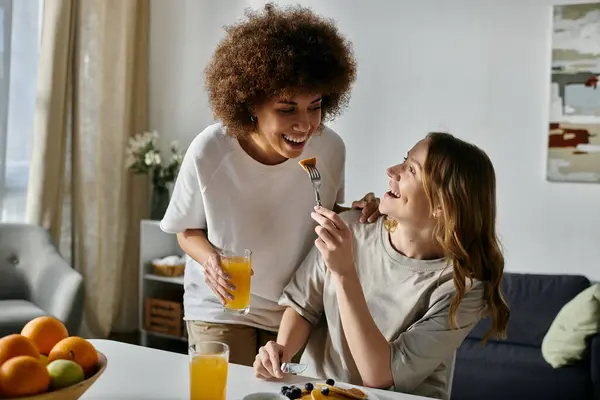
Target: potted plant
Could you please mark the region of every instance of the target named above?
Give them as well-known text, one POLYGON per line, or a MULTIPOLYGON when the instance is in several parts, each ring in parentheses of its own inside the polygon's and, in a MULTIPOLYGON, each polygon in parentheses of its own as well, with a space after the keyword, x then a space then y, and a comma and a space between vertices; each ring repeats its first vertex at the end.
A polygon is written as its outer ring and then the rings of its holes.
POLYGON ((171 155, 168 161, 163 160, 158 149, 157 144, 159 137, 158 131, 151 131, 138 134, 129 139, 129 144, 126 150, 127 161, 126 162, 127 168, 135 173, 148 175, 152 186, 150 201, 150 218, 154 220, 160 220, 164 215, 170 200, 169 185, 174 182, 176 178, 183 159, 183 152, 179 151, 178 146, 176 142, 172 142, 170 148, 171 155))

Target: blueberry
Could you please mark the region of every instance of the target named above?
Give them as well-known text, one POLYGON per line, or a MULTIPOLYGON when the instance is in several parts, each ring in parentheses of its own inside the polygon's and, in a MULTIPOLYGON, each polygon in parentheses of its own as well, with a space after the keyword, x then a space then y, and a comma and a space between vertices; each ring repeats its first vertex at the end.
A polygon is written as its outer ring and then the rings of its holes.
POLYGON ((281 394, 282 394, 286 395, 284 394, 290 389, 286 386, 282 386, 281 389, 281 394))
POLYGON ((325 396, 329 395, 330 390, 329 389, 328 387, 323 387, 321 390, 321 394, 325 395, 325 396))
POLYGON ((302 397, 302 392, 300 388, 296 387, 290 387, 288 391, 284 394, 285 396, 292 400, 299 399, 302 397))
POLYGON ((332 379, 327 379, 326 382, 327 385, 333 386, 335 383, 336 382, 332 379))
POLYGON ((312 391, 314 389, 314 385, 311 383, 309 382, 305 384, 305 390, 310 391, 312 391))

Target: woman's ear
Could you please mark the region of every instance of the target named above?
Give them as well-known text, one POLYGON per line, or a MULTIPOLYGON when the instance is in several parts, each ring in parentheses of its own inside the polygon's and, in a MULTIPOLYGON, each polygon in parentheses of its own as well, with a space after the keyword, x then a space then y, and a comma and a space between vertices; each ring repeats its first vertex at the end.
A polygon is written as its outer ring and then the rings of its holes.
POLYGON ((255 122, 256 122, 257 118, 256 119, 255 109, 256 108, 251 105, 249 105, 248 104, 247 109, 249 116, 250 121, 255 122))

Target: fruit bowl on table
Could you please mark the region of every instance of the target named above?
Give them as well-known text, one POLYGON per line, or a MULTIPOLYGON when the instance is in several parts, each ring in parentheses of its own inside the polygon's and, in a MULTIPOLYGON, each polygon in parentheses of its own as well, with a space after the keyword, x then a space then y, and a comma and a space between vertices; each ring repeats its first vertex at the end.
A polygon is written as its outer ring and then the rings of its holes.
POLYGON ((82 381, 71 386, 56 390, 51 390, 37 395, 9 398, 0 398, 3 400, 77 400, 88 390, 103 373, 107 366, 107 359, 105 355, 99 351, 97 351, 98 355, 98 363, 96 372, 82 381))

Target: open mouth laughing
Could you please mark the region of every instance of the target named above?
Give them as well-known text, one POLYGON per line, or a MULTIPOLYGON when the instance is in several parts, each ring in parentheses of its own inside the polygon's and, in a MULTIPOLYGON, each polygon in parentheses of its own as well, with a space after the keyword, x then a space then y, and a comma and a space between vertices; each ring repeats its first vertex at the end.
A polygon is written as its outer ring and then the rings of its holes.
POLYGON ((306 143, 309 136, 305 135, 301 137, 290 136, 290 135, 283 134, 282 136, 286 144, 290 147, 294 149, 302 149, 306 143))
POLYGON ((389 190, 385 195, 389 197, 397 199, 401 197, 401 195, 393 189, 391 187, 389 190))

